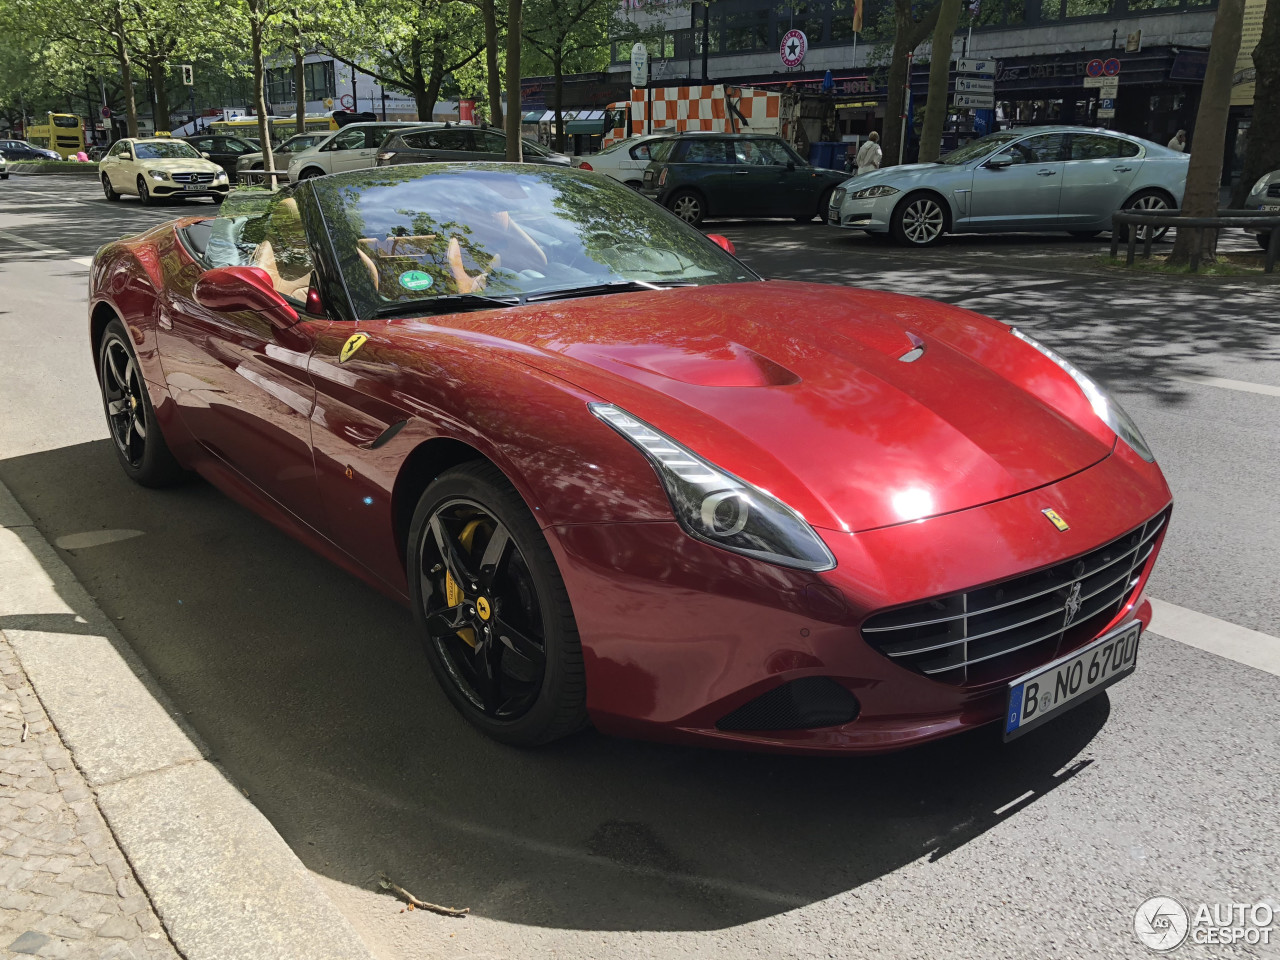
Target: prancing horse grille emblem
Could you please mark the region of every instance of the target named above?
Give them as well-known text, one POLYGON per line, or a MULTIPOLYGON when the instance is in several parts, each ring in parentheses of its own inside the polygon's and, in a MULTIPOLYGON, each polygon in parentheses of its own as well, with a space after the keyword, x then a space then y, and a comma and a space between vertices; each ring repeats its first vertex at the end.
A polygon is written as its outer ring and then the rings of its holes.
POLYGON ((1073 583, 1068 593, 1065 604, 1065 618, 1063 628, 1070 626, 1079 611, 1082 604, 1081 595, 1082 590, 1081 583, 1077 581, 1073 583))

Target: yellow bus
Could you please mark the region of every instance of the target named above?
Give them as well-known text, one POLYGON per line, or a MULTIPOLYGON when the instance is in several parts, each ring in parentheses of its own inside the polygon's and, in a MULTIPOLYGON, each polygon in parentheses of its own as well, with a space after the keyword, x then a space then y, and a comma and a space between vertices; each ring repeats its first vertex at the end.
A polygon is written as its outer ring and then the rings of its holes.
MULTIPOLYGON (((259 135, 258 117, 245 117, 229 120, 217 120, 210 122, 208 130, 213 133, 257 139, 259 135)), ((271 137, 274 143, 282 142, 296 132, 296 119, 292 117, 285 118, 269 117, 271 137)), ((340 129, 337 123, 329 114, 318 115, 309 113, 304 120, 305 130, 311 132, 322 132, 340 129)))
POLYGON ((26 131, 28 141, 33 145, 56 151, 65 159, 74 158, 76 154, 86 149, 83 122, 80 116, 48 112, 46 124, 31 124, 26 131))

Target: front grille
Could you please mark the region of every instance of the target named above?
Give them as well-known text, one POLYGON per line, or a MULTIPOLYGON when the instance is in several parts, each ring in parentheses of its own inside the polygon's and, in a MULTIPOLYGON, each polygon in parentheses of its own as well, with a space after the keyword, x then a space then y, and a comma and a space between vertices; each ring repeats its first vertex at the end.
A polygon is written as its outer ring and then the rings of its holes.
POLYGON ((1032 574, 874 615, 862 625, 863 638, 874 648, 897 663, 931 678, 954 684, 985 684, 1009 679, 1080 646, 1098 634, 1131 597, 1154 550, 1156 540, 1168 517, 1167 510, 1124 536, 1093 551, 1032 574))
POLYGON ((1280 181, 1269 184, 1266 195, 1269 197, 1280 197, 1280 181))
POLYGON ((832 194, 830 202, 830 206, 838 209, 843 202, 847 192, 845 188, 837 188, 832 194))
POLYGON ((175 173, 171 175, 171 179, 175 182, 182 183, 212 183, 215 174, 206 172, 198 173, 175 173))

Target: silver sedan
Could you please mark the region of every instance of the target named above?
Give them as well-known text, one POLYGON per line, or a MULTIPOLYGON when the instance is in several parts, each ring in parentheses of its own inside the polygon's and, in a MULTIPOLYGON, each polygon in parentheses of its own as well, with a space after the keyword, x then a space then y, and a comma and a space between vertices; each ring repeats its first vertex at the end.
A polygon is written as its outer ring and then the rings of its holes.
POLYGON ((1135 137, 1106 130, 1063 126, 1001 131, 971 142, 934 163, 905 165, 873 171, 846 181, 833 192, 828 213, 829 224, 876 234, 890 233, 899 243, 927 247, 948 232, 1064 231, 1087 237, 1111 228, 1111 214, 1118 209, 1164 209, 1181 207, 1189 156, 1135 137))

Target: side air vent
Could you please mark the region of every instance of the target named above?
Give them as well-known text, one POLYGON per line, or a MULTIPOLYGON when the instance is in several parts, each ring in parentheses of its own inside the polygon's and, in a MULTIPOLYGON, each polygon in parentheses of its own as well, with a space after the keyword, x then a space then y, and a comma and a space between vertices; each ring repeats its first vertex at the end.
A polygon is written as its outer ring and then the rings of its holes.
POLYGON ((755 698, 722 718, 717 724, 718 729, 759 731, 816 728, 842 725, 856 718, 859 711, 859 702, 850 691, 829 677, 806 677, 786 683, 755 698))

